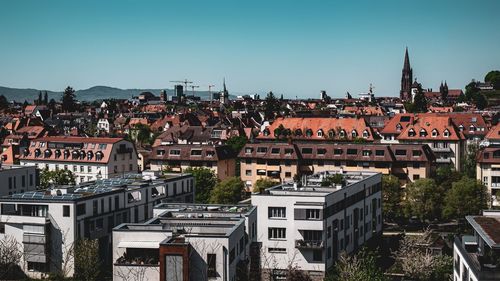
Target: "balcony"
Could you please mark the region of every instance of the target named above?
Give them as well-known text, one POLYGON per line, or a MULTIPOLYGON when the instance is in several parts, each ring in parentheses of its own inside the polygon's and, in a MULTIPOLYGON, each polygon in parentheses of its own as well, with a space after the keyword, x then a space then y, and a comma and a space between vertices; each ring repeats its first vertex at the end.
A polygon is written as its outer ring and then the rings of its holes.
MULTIPOLYGON (((463 256, 463 262, 470 266, 470 272, 479 280, 500 280, 500 267, 497 263, 492 261, 484 256, 479 255, 477 251, 477 245, 473 245, 473 247, 466 247, 466 246, 460 237, 456 237, 454 242, 456 250, 463 256)), ((457 271, 457 266, 455 263, 455 271, 457 271)))
POLYGON ((324 242, 321 240, 305 240, 299 239, 301 240, 295 240, 295 247, 299 249, 323 249, 324 247, 324 242))
POLYGON ((451 158, 436 158, 436 163, 451 163, 451 161, 452 163, 451 158))
POLYGON ((452 152, 451 148, 447 147, 432 147, 432 151, 435 152, 452 152))

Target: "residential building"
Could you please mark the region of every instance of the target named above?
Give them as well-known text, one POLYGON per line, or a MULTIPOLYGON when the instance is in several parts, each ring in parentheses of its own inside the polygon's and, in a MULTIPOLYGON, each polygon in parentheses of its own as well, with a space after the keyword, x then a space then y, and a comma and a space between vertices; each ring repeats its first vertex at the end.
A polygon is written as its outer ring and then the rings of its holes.
POLYGON ((144 180, 137 175, 129 175, 125 178, 104 179, 75 186, 59 186, 43 191, 31 191, 19 194, 14 194, 0 199, 0 240, 6 237, 14 237, 22 247, 23 255, 20 265, 28 276, 35 278, 47 277, 48 272, 61 271, 69 276, 74 274, 74 261, 71 252, 75 241, 80 238, 99 239, 99 257, 104 264, 110 264, 111 238, 112 228, 122 223, 135 222, 142 222, 151 218, 153 214, 153 206, 163 201, 180 202, 192 202, 194 197, 194 179, 190 174, 184 175, 168 175, 163 178, 144 180))
POLYGON ((122 138, 102 138, 70 137, 55 136, 53 137, 45 137, 33 140, 28 148, 21 152, 20 161, 21 165, 31 165, 36 166, 40 169, 47 169, 52 171, 63 170, 70 170, 74 175, 77 183, 99 179, 105 179, 122 175, 128 173, 136 173, 138 169, 137 153, 134 144, 122 138))
POLYGON ((456 237, 454 243, 454 267, 453 272, 454 280, 489 281, 500 280, 500 267, 499 263, 500 257, 500 234, 498 231, 500 228, 500 211, 496 210, 485 210, 482 215, 472 215, 466 217, 467 221, 473 230, 473 235, 465 235, 461 237, 456 237))
POLYGON ((382 232, 381 183, 381 173, 364 172, 323 172, 303 178, 302 186, 297 183, 286 183, 269 188, 260 193, 252 193, 251 203, 257 207, 257 216, 258 224, 257 233, 258 241, 261 245, 261 263, 262 273, 269 280, 278 280, 286 276, 286 271, 290 266, 306 272, 315 280, 323 280, 328 269, 333 266, 340 252, 350 253, 360 248, 365 242, 382 232), (341 181, 330 186, 323 186, 322 182, 329 177, 340 177, 341 181))
POLYGON ((333 143, 297 142, 291 143, 264 142, 246 144, 238 156, 240 160, 241 178, 250 192, 259 178, 267 178, 281 182, 291 181, 298 175, 309 175, 324 171, 366 171, 379 172, 383 174, 392 174, 398 177, 403 184, 422 178, 430 177, 434 169, 434 154, 428 145, 392 144, 394 145, 367 143, 369 144, 341 143, 333 143))
POLYGON ((0 163, 0 197, 24 192, 27 191, 35 190, 39 183, 39 173, 36 167, 29 166, 11 165, 5 165, 0 163))
POLYGON ((229 146, 221 145, 197 144, 187 145, 189 144, 176 144, 172 145, 162 145, 153 147, 150 157, 150 164, 151 170, 159 171, 166 170, 173 172, 182 172, 189 168, 203 167, 211 169, 218 178, 222 180, 226 178, 235 176, 236 168, 236 155, 229 146))
POLYGON ((476 174, 477 180, 479 180, 487 187, 488 191, 491 195, 491 206, 495 207, 500 206, 500 125, 497 125, 490 130, 481 144, 482 146, 478 153, 476 160, 476 174))
POLYGON ((258 256, 250 256, 251 248, 255 246, 257 237, 257 212, 256 207, 248 205, 210 205, 188 204, 167 204, 157 205, 154 210, 155 214, 154 218, 142 224, 123 224, 113 229, 113 280, 118 281, 126 280, 138 272, 148 280, 176 280, 181 281, 198 280, 203 281, 208 280, 233 281, 239 276, 249 275, 249 267, 254 266, 258 272, 258 256))

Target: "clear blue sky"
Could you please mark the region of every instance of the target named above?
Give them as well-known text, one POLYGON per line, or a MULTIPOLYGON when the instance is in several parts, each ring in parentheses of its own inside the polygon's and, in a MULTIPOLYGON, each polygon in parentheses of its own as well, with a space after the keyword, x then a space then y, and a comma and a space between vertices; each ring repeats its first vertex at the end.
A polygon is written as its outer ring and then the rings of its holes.
POLYGON ((123 88, 171 88, 169 81, 187 78, 206 89, 208 84, 215 84, 220 88, 224 76, 231 93, 273 92, 290 97, 319 97, 319 91, 324 89, 333 97, 343 96, 346 91, 356 94, 367 89, 370 83, 374 83, 376 96, 398 95, 405 46, 409 47, 414 76, 427 87, 437 88, 441 80, 447 79, 450 88, 462 88, 471 78, 482 79, 488 70, 500 68, 500 16, 500 1, 493 0, 471 1, 452 0, 446 1, 297 1, 285 0, 245 1, 205 0, 201 1, 95 0, 44 1, 2 0, 0 6, 0 86, 61 90, 68 85, 81 90, 98 84, 123 88))

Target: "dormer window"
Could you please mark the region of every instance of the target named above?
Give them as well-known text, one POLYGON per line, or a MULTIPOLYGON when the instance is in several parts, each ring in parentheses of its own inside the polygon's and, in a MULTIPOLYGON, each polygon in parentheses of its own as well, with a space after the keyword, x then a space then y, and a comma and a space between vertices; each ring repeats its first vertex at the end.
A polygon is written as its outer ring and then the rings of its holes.
POLYGON ((369 137, 369 133, 368 130, 364 130, 366 131, 363 131, 363 138, 368 138, 369 137))
POLYGON ((301 136, 302 134, 302 130, 300 129, 296 129, 294 133, 296 137, 297 136, 301 136))
POLYGON ((445 137, 449 137, 450 136, 450 132, 447 128, 443 133, 444 138, 445 137))
POLYGON ((471 132, 475 131, 475 126, 474 125, 470 125, 469 127, 469 131, 471 132))
POLYGON ((55 149, 55 157, 58 158, 61 156, 61 152, 58 148, 56 151, 55 149))
POLYGON ((67 148, 65 151, 64 149, 64 159, 68 159, 70 154, 70 152, 67 148))
POLYGON ((419 133, 419 136, 422 137, 426 137, 427 135, 427 131, 425 129, 421 129, 419 133))
POLYGON ((253 150, 254 149, 250 147, 246 147, 245 150, 245 154, 251 154, 253 150))
POLYGON ((334 138, 335 134, 335 131, 332 129, 328 131, 328 135, 330 138, 334 138))
POLYGON ((408 132, 408 136, 411 137, 415 137, 416 135, 416 133, 414 129, 410 129, 408 132))
POLYGON ((313 131, 311 129, 307 129, 306 131, 306 135, 307 137, 311 137, 313 135, 313 131))
POLYGON ((257 149, 257 153, 267 153, 267 147, 258 147, 257 149))
POLYGON ((181 152, 179 149, 170 149, 169 154, 169 155, 173 155, 178 156, 182 153, 181 152))
POLYGON ((356 138, 358 135, 357 131, 355 130, 354 130, 351 132, 352 138, 356 138))
POLYGON ((346 134, 345 130, 342 129, 339 133, 339 135, 341 138, 345 138, 346 136, 346 134))
POLYGON ((433 129, 431 135, 432 133, 432 137, 437 137, 438 135, 438 131, 435 129, 433 129))
POLYGON ((463 131, 464 130, 464 126, 462 125, 460 125, 459 128, 460 131, 463 131))
POLYGON ((401 131, 402 127, 402 126, 399 122, 396 126, 396 130, 399 131, 401 131))
POLYGON ((95 157, 97 161, 98 161, 102 160, 103 156, 103 153, 101 151, 97 151, 99 152, 96 152, 95 157))
POLYGON ((75 149, 72 153, 72 159, 77 159, 79 156, 79 152, 76 150, 75 149))
MULTIPOLYGON (((270 133, 269 129, 265 128, 267 129, 264 129, 263 134, 265 136, 269 136, 270 134, 270 133)), ((276 136, 276 133, 275 134, 276 136)))
POLYGON ((50 149, 46 149, 44 152, 44 158, 48 158, 52 155, 52 151, 50 149))
POLYGON ((36 148, 38 149, 35 149, 34 154, 35 152, 35 158, 36 158, 40 157, 41 153, 40 149, 36 148))
POLYGON ((319 137, 323 137, 324 136, 323 129, 322 131, 321 129, 317 131, 317 136, 319 137))
POLYGON ((93 152, 92 151, 88 151, 87 154, 87 160, 92 160, 93 156, 93 152))

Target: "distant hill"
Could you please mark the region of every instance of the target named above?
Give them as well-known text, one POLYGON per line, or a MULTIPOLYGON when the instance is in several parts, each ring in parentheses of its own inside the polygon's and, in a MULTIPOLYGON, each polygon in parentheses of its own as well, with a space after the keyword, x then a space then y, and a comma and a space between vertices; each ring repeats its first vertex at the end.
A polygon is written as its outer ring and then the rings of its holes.
MULTIPOLYGON (((105 86, 95 86, 88 89, 78 90, 76 92, 76 99, 84 101, 91 101, 111 98, 122 99, 127 99, 133 96, 137 96, 142 92, 151 92, 157 96, 159 96, 161 89, 122 89, 105 86)), ((9 101, 14 100, 18 102, 24 102, 26 99, 29 103, 36 99, 37 99, 40 91, 44 92, 46 90, 32 89, 24 89, 4 87, 0 86, 0 95, 4 95, 9 101)), ((61 100, 62 92, 47 91, 49 99, 61 100)), ((195 96, 199 96, 203 100, 208 100, 210 97, 208 91, 194 91, 195 96)), ((169 97, 173 95, 174 93, 173 89, 165 89, 169 97)), ((189 91, 184 93, 190 96, 193 92, 189 91)), ((231 95, 230 98, 234 99, 236 97, 231 95)))

